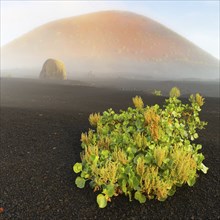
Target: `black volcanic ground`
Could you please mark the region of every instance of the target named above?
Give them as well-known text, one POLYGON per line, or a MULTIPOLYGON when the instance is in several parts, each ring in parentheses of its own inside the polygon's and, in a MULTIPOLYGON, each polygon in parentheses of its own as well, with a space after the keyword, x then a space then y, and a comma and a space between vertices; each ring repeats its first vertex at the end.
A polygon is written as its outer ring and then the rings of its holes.
POLYGON ((0 126, 1 130, 0 165, 0 207, 4 208, 4 212, 0 216, 0 220, 23 219, 97 219, 216 219, 220 219, 219 202, 219 181, 220 153, 219 144, 219 98, 208 97, 201 115, 202 119, 208 121, 206 129, 201 131, 199 141, 203 146, 202 151, 206 158, 204 163, 210 168, 207 175, 199 173, 200 177, 194 187, 183 187, 177 190, 176 194, 164 202, 154 201, 148 201, 144 204, 140 204, 136 201, 129 202, 128 198, 121 196, 114 198, 105 209, 99 209, 96 203, 96 194, 87 185, 85 189, 78 189, 74 183, 76 175, 72 170, 72 165, 80 159, 79 154, 81 150, 80 143, 80 134, 89 129, 88 116, 91 112, 101 112, 111 107, 116 110, 125 109, 132 104, 131 98, 136 95, 141 95, 146 104, 163 103, 164 97, 155 97, 143 91, 124 91, 116 89, 91 87, 75 81, 63 83, 38 81, 40 80, 11 79, 1 78, 1 103, 0 126))

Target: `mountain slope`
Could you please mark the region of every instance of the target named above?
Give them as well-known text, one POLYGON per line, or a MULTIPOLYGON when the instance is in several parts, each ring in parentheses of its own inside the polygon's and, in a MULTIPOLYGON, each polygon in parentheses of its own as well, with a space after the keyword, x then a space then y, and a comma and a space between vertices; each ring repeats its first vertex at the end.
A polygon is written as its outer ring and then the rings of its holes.
POLYGON ((153 78, 218 78, 218 64, 217 60, 182 37, 157 22, 143 16, 128 12, 114 11, 104 11, 59 20, 46 24, 26 34, 12 42, 2 48, 2 69, 35 69, 39 71, 44 61, 48 58, 56 58, 62 60, 67 66, 69 77, 87 75, 87 73, 92 71, 94 75, 105 76, 109 74, 119 76, 153 78))

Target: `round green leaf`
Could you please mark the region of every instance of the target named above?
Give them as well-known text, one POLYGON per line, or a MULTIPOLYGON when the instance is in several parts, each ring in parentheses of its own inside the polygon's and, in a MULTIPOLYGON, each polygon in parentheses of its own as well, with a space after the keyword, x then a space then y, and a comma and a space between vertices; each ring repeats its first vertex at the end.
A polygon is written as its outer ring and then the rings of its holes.
POLYGON ((122 191, 125 193, 127 193, 127 181, 124 179, 123 178, 122 185, 122 191))
POLYGON ((124 172, 127 174, 129 174, 131 170, 130 166, 128 166, 126 167, 124 172))
POLYGON ((132 179, 134 189, 137 190, 139 187, 139 181, 137 177, 135 175, 132 179))
POLYGON ((193 177, 188 180, 187 179, 187 183, 189 186, 193 186, 195 184, 196 180, 195 176, 193 177))
POLYGON ((173 196, 175 194, 176 190, 176 186, 174 186, 169 190, 168 194, 169 196, 173 196))
POLYGON ((82 164, 80 163, 75 163, 75 165, 73 167, 74 172, 77 173, 81 172, 82 170, 82 164))
POLYGON ((195 140, 196 139, 198 138, 198 134, 196 132, 194 135, 195 140))
POLYGON ((141 192, 137 191, 136 191, 135 195, 135 199, 139 201, 141 203, 145 203, 146 202, 146 198, 141 192))
POLYGON ((86 182, 84 178, 80 177, 77 177, 75 181, 75 185, 76 184, 78 188, 84 188, 85 184, 85 182, 86 182))
POLYGON ((101 154, 106 158, 107 156, 108 158, 109 152, 108 150, 102 150, 101 154))
POLYGON ((149 162, 150 164, 153 159, 153 156, 151 154, 147 154, 145 157, 145 163, 149 164, 149 162))
POLYGON ((104 195, 103 194, 99 194, 97 197, 97 202, 99 206, 99 208, 105 208, 107 204, 107 201, 104 195))
POLYGON ((112 197, 114 195, 115 191, 114 185, 112 184, 108 185, 106 188, 108 197, 112 197))

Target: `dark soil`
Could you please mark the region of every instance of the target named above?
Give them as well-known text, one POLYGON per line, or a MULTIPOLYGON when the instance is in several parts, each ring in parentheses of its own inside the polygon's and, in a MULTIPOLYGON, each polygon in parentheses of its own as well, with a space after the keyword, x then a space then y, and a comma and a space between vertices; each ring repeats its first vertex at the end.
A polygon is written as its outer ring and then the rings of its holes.
POLYGON ((0 176, 0 208, 5 209, 0 215, 0 219, 48 219, 81 219, 181 219, 220 219, 220 180, 219 117, 219 98, 207 98, 201 117, 208 122, 206 129, 201 131, 199 141, 203 146, 202 151, 206 158, 204 162, 210 169, 206 175, 200 173, 196 184, 192 187, 185 186, 178 189, 175 195, 162 202, 152 200, 140 205, 137 201, 129 202, 128 198, 124 196, 114 197, 105 209, 99 209, 96 203, 96 195, 88 185, 83 189, 77 188, 74 183, 76 176, 72 170, 73 163, 80 161, 79 154, 81 150, 80 143, 80 133, 88 130, 89 126, 87 118, 91 112, 101 112, 111 107, 116 110, 125 109, 132 104, 131 98, 137 95, 141 95, 146 104, 163 103, 164 98, 152 96, 143 92, 133 91, 122 91, 114 89, 104 89, 80 85, 76 83, 67 84, 47 83, 38 80, 10 79, 1 79, 1 116, 0 176))

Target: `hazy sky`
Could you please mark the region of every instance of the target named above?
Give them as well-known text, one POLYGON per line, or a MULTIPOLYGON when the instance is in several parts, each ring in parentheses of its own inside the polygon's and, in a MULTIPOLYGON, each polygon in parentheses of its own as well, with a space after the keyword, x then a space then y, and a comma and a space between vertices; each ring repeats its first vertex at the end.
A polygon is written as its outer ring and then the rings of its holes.
POLYGON ((160 22, 188 39, 214 56, 219 58, 219 9, 220 5, 218 0, 214 1, 210 0, 206 1, 192 1, 188 0, 166 1, 104 1, 43 1, 37 0, 39 1, 7 1, 1 0, 1 46, 5 44, 38 26, 53 20, 101 10, 126 10, 141 14, 156 20, 160 22))

